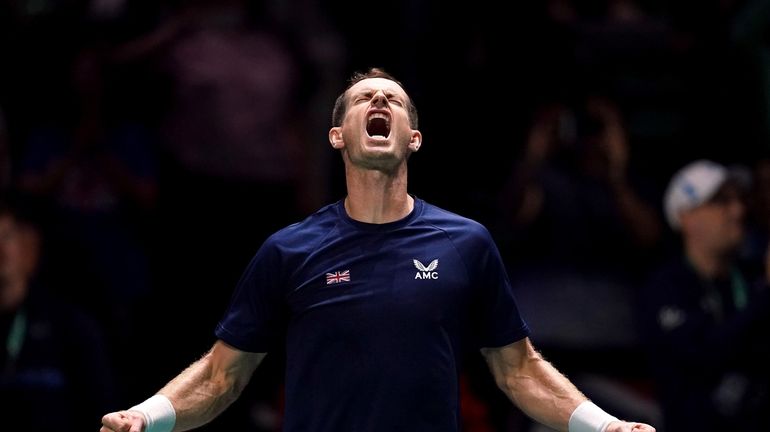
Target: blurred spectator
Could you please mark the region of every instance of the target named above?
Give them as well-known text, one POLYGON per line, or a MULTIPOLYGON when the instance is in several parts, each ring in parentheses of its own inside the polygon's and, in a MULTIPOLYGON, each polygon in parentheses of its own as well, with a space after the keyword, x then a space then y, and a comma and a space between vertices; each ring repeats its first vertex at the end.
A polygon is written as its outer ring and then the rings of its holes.
POLYGON ((598 373, 613 378, 616 392, 627 394, 625 399, 596 393, 589 396, 628 416, 653 421, 655 412, 641 412, 642 403, 622 403, 626 399, 647 396, 630 389, 623 380, 647 379, 643 362, 624 361, 623 365, 606 363, 606 359, 622 355, 626 358, 635 358, 641 344, 633 319, 633 302, 637 278, 646 271, 659 242, 662 231, 658 213, 639 192, 652 193, 630 170, 630 149, 620 112, 613 102, 598 96, 590 96, 579 104, 550 104, 538 113, 530 130, 525 152, 513 168, 511 176, 501 198, 502 217, 498 233, 501 246, 511 268, 510 274, 522 311, 537 331, 533 336, 544 349, 554 350, 564 357, 558 360, 567 367, 578 366, 582 374, 598 373))
POLYGON ((315 208, 320 196, 306 193, 324 183, 317 169, 306 168, 305 157, 314 153, 305 149, 317 146, 304 135, 307 124, 304 104, 309 94, 312 72, 305 69, 305 59, 292 38, 274 23, 265 2, 199 0, 182 4, 153 31, 119 47, 114 56, 123 62, 153 57, 169 84, 170 92, 160 123, 165 179, 162 197, 164 209, 162 224, 168 223, 169 248, 188 250, 191 256, 184 265, 213 270, 196 275, 197 282, 207 279, 213 287, 224 276, 236 281, 242 265, 251 255, 254 242, 259 242, 275 229, 296 218, 303 209, 315 208), (191 237, 188 230, 202 225, 214 226, 216 230, 201 230, 191 237), (226 249, 232 252, 228 257, 218 252, 226 249))
POLYGON ((569 106, 554 104, 539 112, 531 129, 524 154, 513 168, 511 177, 501 197, 502 216, 500 232, 515 275, 530 292, 537 292, 539 287, 552 286, 556 289, 570 290, 564 283, 604 292, 600 286, 629 286, 635 277, 643 271, 661 236, 661 228, 656 210, 641 196, 639 189, 649 193, 629 171, 630 150, 619 111, 613 103, 601 97, 589 97, 584 105, 569 106))
POLYGON ((157 60, 171 87, 171 94, 162 123, 165 147, 172 162, 185 173, 212 184, 229 182, 268 192, 281 189, 286 194, 273 194, 293 209, 299 206, 300 190, 306 180, 303 163, 305 137, 302 133, 304 115, 302 103, 309 94, 307 86, 312 81, 302 79, 307 64, 301 49, 290 33, 276 25, 266 2, 199 0, 182 4, 153 31, 119 47, 114 56, 121 61, 130 61, 161 53, 157 60))
POLYGON ((134 305, 149 292, 150 285, 145 226, 155 206, 157 195, 157 167, 151 134, 143 126, 120 117, 106 104, 104 62, 102 50, 88 46, 80 49, 71 66, 71 84, 75 93, 74 106, 68 113, 61 113, 57 122, 47 126, 37 125, 31 132, 18 168, 20 188, 38 201, 47 211, 46 229, 51 241, 51 271, 67 283, 57 289, 66 291, 61 294, 104 314, 104 319, 122 331, 129 331, 134 305))
POLYGON ((40 254, 41 236, 35 225, 19 207, 0 203, 0 338, 5 342, 0 353, 0 398, 3 402, 3 430, 36 431, 51 430, 75 432, 98 428, 101 413, 115 405, 111 374, 99 328, 94 321, 73 306, 54 298, 40 285, 37 271, 40 254))
POLYGON ((293 105, 298 88, 299 74, 297 62, 280 37, 266 28, 256 29, 249 26, 245 2, 230 1, 223 4, 210 2, 184 12, 192 15, 187 31, 171 45, 167 67, 172 77, 175 92, 165 130, 170 151, 186 169, 192 172, 228 179, 252 180, 277 184, 290 184, 297 177, 298 143, 297 129, 290 127, 297 109, 293 105))
MULTIPOLYGON (((649 2, 629 0, 608 0, 587 2, 571 0, 548 0, 542 7, 547 9, 546 27, 535 30, 541 37, 552 41, 538 55, 546 58, 537 63, 540 76, 536 77, 542 84, 536 88, 536 97, 549 92, 557 94, 575 94, 586 88, 603 88, 623 107, 624 127, 634 145, 634 161, 641 164, 646 162, 659 164, 661 148, 669 152, 678 150, 670 146, 681 132, 682 114, 678 99, 683 91, 686 80, 679 76, 678 61, 678 49, 674 42, 675 36, 670 22, 649 2)), ((655 172, 644 174, 648 178, 654 178, 655 172)), ((655 179, 664 184, 666 179, 655 179)))
POLYGON ((575 264, 579 267, 603 271, 609 268, 619 268, 630 273, 638 262, 628 258, 640 258, 640 252, 649 251, 660 240, 661 228, 654 208, 643 199, 629 171, 630 150, 619 109, 610 100, 591 95, 583 106, 571 107, 559 104, 550 105, 538 113, 529 135, 524 155, 516 165, 502 198, 506 226, 513 237, 511 243, 518 251, 517 260, 552 260, 553 264, 575 264))
POLYGON ((759 430, 765 428, 765 417, 770 404, 770 391, 767 368, 770 350, 766 339, 770 326, 770 293, 765 272, 746 268, 737 258, 745 233, 745 186, 741 178, 720 164, 706 160, 699 160, 686 165, 673 176, 665 195, 665 211, 670 227, 681 234, 682 250, 653 273, 641 297, 650 356, 665 414, 665 430, 670 431, 696 430, 700 431, 759 430))

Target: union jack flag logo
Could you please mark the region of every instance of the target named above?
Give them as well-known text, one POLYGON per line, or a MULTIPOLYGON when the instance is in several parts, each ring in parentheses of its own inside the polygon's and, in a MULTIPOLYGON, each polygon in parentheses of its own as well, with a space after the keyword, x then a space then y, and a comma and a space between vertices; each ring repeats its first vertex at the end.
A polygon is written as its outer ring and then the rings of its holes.
POLYGON ((326 273, 326 281, 327 285, 336 283, 345 282, 350 282, 350 270, 343 271, 338 271, 331 273, 326 273))

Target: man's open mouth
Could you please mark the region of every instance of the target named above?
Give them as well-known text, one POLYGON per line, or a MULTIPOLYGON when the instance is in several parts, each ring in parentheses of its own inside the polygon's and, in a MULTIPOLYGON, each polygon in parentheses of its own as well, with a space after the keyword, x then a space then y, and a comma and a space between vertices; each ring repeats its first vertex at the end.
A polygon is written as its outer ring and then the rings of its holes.
POLYGON ((387 138, 390 133, 390 120, 389 116, 383 113, 376 112, 370 114, 367 120, 366 133, 373 138, 387 138))

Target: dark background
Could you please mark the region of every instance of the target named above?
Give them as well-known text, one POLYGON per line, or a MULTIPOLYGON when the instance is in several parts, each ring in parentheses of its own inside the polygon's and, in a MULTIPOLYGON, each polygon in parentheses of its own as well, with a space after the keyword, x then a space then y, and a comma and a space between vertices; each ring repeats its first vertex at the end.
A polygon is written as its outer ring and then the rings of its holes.
MULTIPOLYGON (((504 252, 511 248, 499 234, 501 193, 524 152, 529 130, 540 108, 555 101, 577 104, 587 96, 599 94, 613 101, 621 112, 629 146, 629 170, 646 184, 645 195, 659 216, 663 191, 670 175, 686 162, 700 157, 749 166, 769 154, 770 86, 769 1, 569 1, 518 2, 358 1, 153 1, 3 0, 0 4, 0 103, 4 193, 23 195, 37 210, 46 241, 41 283, 58 296, 85 309, 103 328, 117 381, 118 409, 143 400, 206 350, 214 340, 213 330, 245 265, 268 234, 345 195, 342 162, 326 141, 333 103, 352 72, 380 66, 400 79, 418 107, 424 145, 410 160, 410 192, 441 207, 477 220, 489 227, 504 252), (85 193, 67 203, 60 186, 42 187, 29 179, 46 171, 49 162, 74 154, 99 166, 98 152, 66 150, 68 144, 91 131, 125 145, 115 153, 128 171, 121 188, 100 176, 94 181, 111 183, 116 203, 105 205, 115 225, 101 224, 99 194, 85 193), (236 167, 242 148, 234 137, 230 158, 201 163, 194 151, 228 146, 228 138, 205 129, 208 122, 227 125, 232 113, 264 113, 264 123, 234 122, 246 131, 258 131, 268 162, 245 171, 236 167), (250 106, 238 92, 258 98, 275 83, 269 104, 250 106), (250 45, 249 33, 269 36, 250 45), (250 88, 249 71, 261 77, 250 88), (274 149, 293 145, 287 156, 274 149), (208 31, 210 39, 194 39, 208 31)), ((634 335, 622 335, 622 344, 602 343, 602 331, 592 335, 595 345, 561 343, 556 328, 538 342, 538 328, 532 337, 561 370, 594 373, 602 378, 589 383, 620 382, 620 394, 648 403, 654 420, 655 400, 634 335)), ((271 415, 280 411, 280 355, 273 355, 258 373, 241 401, 208 430, 269 430, 271 415)), ((529 425, 494 390, 479 356, 469 359, 469 382, 495 430, 525 430, 529 425)), ((548 315, 561 313, 525 303, 522 309, 548 315)), ((660 247, 675 243, 673 232, 665 231, 660 247)))

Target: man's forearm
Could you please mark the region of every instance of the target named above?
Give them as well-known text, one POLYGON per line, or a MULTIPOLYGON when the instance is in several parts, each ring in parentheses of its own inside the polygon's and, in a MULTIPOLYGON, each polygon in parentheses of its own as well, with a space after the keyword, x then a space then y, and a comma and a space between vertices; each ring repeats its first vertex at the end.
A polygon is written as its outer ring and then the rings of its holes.
POLYGON ((228 407, 237 397, 239 393, 223 376, 217 377, 213 376, 208 352, 205 356, 191 365, 159 391, 159 394, 166 396, 171 402, 176 413, 176 423, 173 431, 186 431, 208 423, 228 407))
POLYGON ((158 393, 170 399, 176 416, 174 431, 186 431, 204 425, 212 420, 226 409, 240 394, 247 383, 249 378, 265 354, 248 354, 251 358, 247 361, 233 362, 228 356, 233 355, 227 350, 223 350, 220 341, 209 352, 186 369, 162 388, 158 393))
POLYGON ((515 405, 535 420, 559 431, 567 431, 570 417, 576 407, 587 399, 573 384, 538 353, 532 348, 521 367, 510 368, 502 357, 496 364, 490 363, 492 367, 508 368, 508 370, 492 371, 496 377, 506 377, 498 380, 498 385, 515 405))

